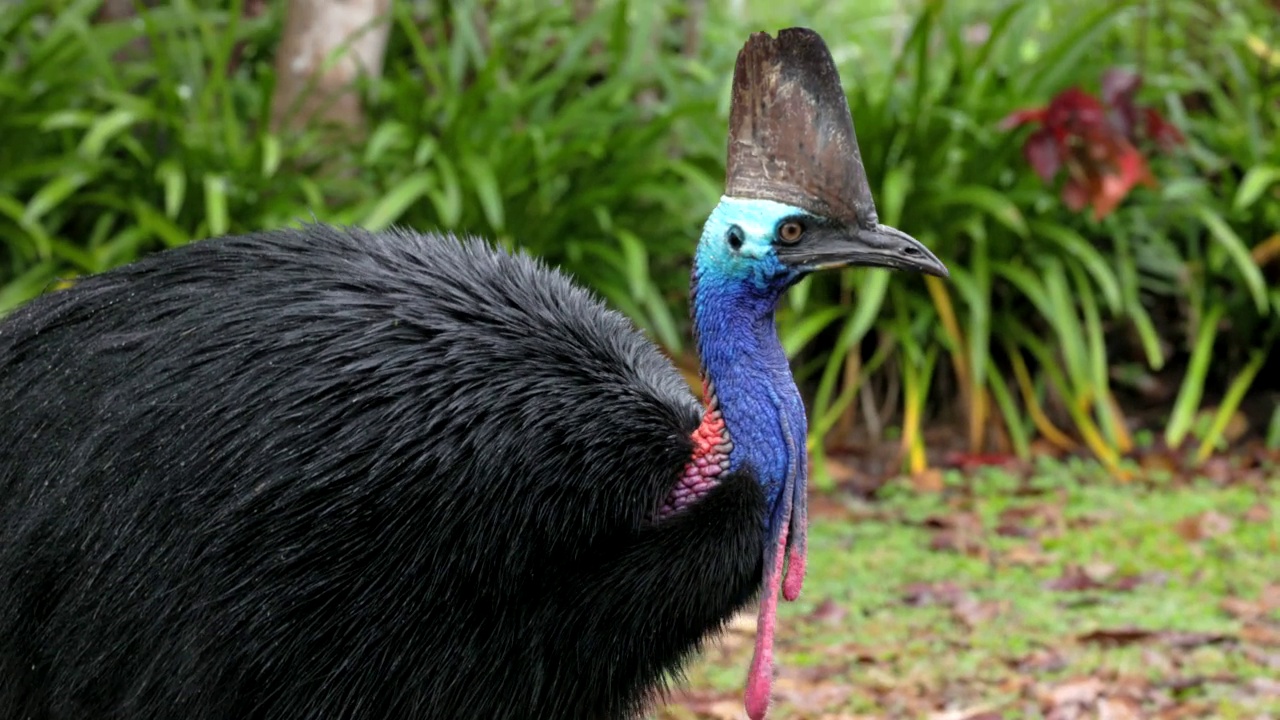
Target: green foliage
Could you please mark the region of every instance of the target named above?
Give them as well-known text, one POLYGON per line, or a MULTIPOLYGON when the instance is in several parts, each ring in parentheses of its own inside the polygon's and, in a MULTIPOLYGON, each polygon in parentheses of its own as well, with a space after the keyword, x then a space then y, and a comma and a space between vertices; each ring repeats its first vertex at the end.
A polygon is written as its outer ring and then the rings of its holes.
POLYGON ((661 46, 678 3, 614 4, 577 24, 565 3, 511 4, 491 11, 484 42, 471 23, 481 3, 454 2, 435 15, 398 3, 383 81, 363 87, 371 126, 366 135, 335 144, 324 132, 276 133, 270 130, 273 48, 279 32, 279 15, 243 21, 238 3, 222 11, 183 2, 144 12, 140 23, 94 24, 95 1, 79 0, 53 7, 31 0, 0 26, 4 147, 0 151, 0 226, 10 261, 0 273, 0 312, 46 289, 58 277, 100 271, 156 249, 214 235, 316 220, 380 227, 397 224, 483 235, 500 243, 518 244, 577 274, 675 350, 682 347, 679 298, 688 280, 655 283, 654 276, 674 277, 695 241, 699 221, 718 196, 719 152, 715 101, 723 78, 661 46), (150 52, 122 61, 114 55, 140 34, 150 43, 150 52), (422 36, 427 30, 449 40, 429 46, 422 36))
POLYGON ((1132 378, 1171 373, 1182 382, 1163 439, 1215 448, 1232 413, 1277 364, 1280 249, 1280 55, 1274 11, 1264 0, 1148 0, 1117 3, 815 3, 743 18, 712 7, 696 51, 686 46, 685 3, 602 1, 581 21, 566 2, 506 0, 396 3, 384 78, 361 85, 369 125, 363 133, 272 132, 269 121, 282 6, 247 20, 242 5, 179 0, 144 12, 136 22, 97 24, 95 0, 19 0, 0 20, 0 314, 74 274, 98 272, 155 250, 212 235, 318 220, 472 233, 526 249, 576 274, 677 354, 685 353, 687 262, 702 219, 720 194, 729 77, 746 32, 797 23, 819 28, 830 43, 849 91, 864 159, 882 217, 936 248, 954 273, 949 283, 862 269, 803 282, 781 309, 781 336, 813 398, 811 447, 820 455, 826 436, 850 431, 860 410, 875 436, 899 436, 909 468, 927 464, 919 428, 933 416, 954 410, 967 419, 973 450, 994 446, 1026 456, 1037 436, 1064 447, 1082 444, 1115 468, 1132 443, 1121 407, 1132 378), (1188 138, 1182 150, 1151 160, 1159 187, 1139 190, 1101 222, 1073 212, 1032 173, 1021 153, 1024 134, 1000 129, 1000 120, 1015 110, 1039 106, 1073 84, 1094 91, 1105 68, 1129 65, 1144 75, 1143 102, 1158 106, 1188 138), (1210 403, 1219 408, 1205 429, 1192 427, 1210 403))
POLYGON ((839 287, 808 293, 797 314, 845 298, 858 308, 855 313, 827 316, 831 332, 805 327, 812 337, 835 340, 818 379, 814 406, 815 428, 822 433, 851 414, 855 391, 866 383, 905 393, 903 448, 915 470, 924 467, 912 398, 932 372, 926 349, 941 345, 951 357, 943 377, 969 422, 971 447, 982 451, 995 431, 1004 445, 1025 456, 1033 432, 1074 446, 1077 438, 1113 467, 1132 445, 1112 381, 1117 367, 1186 368, 1166 439, 1178 446, 1210 389, 1231 386, 1215 428, 1220 432, 1280 336, 1280 289, 1264 275, 1262 245, 1280 230, 1280 207, 1275 190, 1280 114, 1280 72, 1256 54, 1259 28, 1274 27, 1275 11, 1261 2, 1221 7, 1192 0, 1143 3, 1007 3, 996 9, 927 2, 906 29, 902 46, 886 70, 871 62, 848 63, 842 67, 868 172, 885 222, 898 225, 938 250, 953 272, 949 282, 893 279, 872 271, 849 271, 839 287), (1000 120, 1014 110, 1045 105, 1053 95, 1073 85, 1096 91, 1104 70, 1116 65, 1133 67, 1146 76, 1145 98, 1171 117, 1190 139, 1189 148, 1151 163, 1161 185, 1132 195, 1119 211, 1099 222, 1071 211, 1032 173, 1022 156, 1021 135, 1000 129, 1000 120), (874 378, 845 350, 873 344, 873 360, 888 347, 895 356, 874 378))
POLYGON ((307 191, 319 196, 318 188, 301 173, 281 176, 281 161, 307 142, 304 137, 288 145, 265 132, 261 119, 272 87, 252 82, 245 66, 233 71, 229 63, 234 42, 272 43, 272 28, 264 21, 241 23, 238 2, 228 11, 196 11, 185 1, 152 11, 135 24, 98 25, 91 22, 97 3, 78 0, 60 3, 20 2, 0 20, 0 92, 4 141, 0 148, 0 227, 10 262, 0 267, 0 312, 44 290, 55 278, 97 272, 130 261, 145 252, 226 231, 280 223, 297 214, 307 191), (117 59, 136 38, 146 38, 155 53, 146 61, 117 59))
POLYGON ((404 4, 397 7, 396 34, 384 79, 369 108, 380 119, 367 145, 362 168, 368 179, 390 190, 370 209, 349 214, 354 221, 376 227, 396 222, 422 228, 435 227, 482 234, 510 246, 516 244, 567 269, 603 293, 610 302, 645 325, 668 348, 680 350, 684 331, 679 300, 687 285, 686 263, 706 211, 718 198, 720 140, 716 139, 715 95, 722 78, 663 46, 677 3, 614 3, 576 23, 566 3, 502 3, 486 12, 488 43, 467 35, 464 19, 477 3, 455 3, 450 17, 415 16, 404 4), (428 46, 420 37, 423 26, 442 36, 447 22, 457 33, 445 48, 428 46))

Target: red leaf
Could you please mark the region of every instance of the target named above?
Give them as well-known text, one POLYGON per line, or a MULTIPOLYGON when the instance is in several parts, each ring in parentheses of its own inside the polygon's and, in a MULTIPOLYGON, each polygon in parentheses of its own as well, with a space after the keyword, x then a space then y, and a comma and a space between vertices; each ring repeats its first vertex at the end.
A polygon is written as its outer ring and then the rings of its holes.
POLYGON ((1047 183, 1051 182, 1061 167, 1062 161, 1057 143, 1051 130, 1047 128, 1041 128, 1027 138, 1023 148, 1024 156, 1035 172, 1047 183))
POLYGON ((1132 146, 1128 146, 1117 160, 1119 173, 1107 173, 1101 177, 1097 190, 1091 199, 1095 219, 1101 219, 1113 211, 1137 183, 1154 184, 1144 158, 1132 146))
POLYGON ((1046 112, 1045 108, 1034 108, 1015 111, 1001 120, 997 126, 1002 130, 1010 130, 1026 124, 1043 122, 1046 112))
POLYGON ((1134 98, 1142 83, 1142 77, 1135 72, 1119 68, 1111 68, 1104 73, 1102 80, 1102 94, 1104 102, 1112 108, 1112 122, 1120 133, 1133 140, 1137 121, 1137 109, 1134 103, 1134 98))
POLYGON ((1078 135, 1080 130, 1095 127, 1106 127, 1105 112, 1102 105, 1094 96, 1075 87, 1070 87, 1054 97, 1047 110, 1044 122, 1046 126, 1056 129, 1060 128, 1065 131, 1076 130, 1078 135))
POLYGON ((1111 213, 1137 183, 1152 185, 1154 180, 1141 153, 1109 126, 1101 127, 1090 127, 1083 152, 1074 153, 1070 167, 1072 181, 1063 189, 1063 200, 1074 210, 1080 210, 1087 204, 1092 206, 1094 217, 1100 219, 1111 213))
POLYGON ((1166 149, 1183 140, 1181 134, 1152 109, 1137 107, 1133 101, 1142 84, 1141 76, 1130 70, 1111 68, 1102 78, 1102 100, 1076 87, 1069 88, 1055 95, 1045 108, 1019 110, 1002 119, 1000 126, 1006 130, 1035 122, 1041 126, 1027 137, 1022 150, 1027 162, 1044 182, 1050 183, 1065 165, 1068 176, 1061 191, 1064 203, 1076 212, 1090 206, 1094 218, 1100 219, 1113 212, 1137 184, 1154 185, 1155 181, 1144 157, 1134 145, 1140 122, 1145 136, 1166 149))
POLYGON ((1077 212, 1083 209, 1088 203, 1089 195, 1089 191, 1082 186, 1075 178, 1069 178, 1063 188, 1062 193, 1062 197, 1064 201, 1070 209, 1077 212))
POLYGON ((1145 124, 1145 136, 1154 141, 1162 150, 1169 151, 1175 146, 1185 142, 1185 138, 1176 127, 1169 123, 1154 108, 1144 108, 1143 113, 1145 124))

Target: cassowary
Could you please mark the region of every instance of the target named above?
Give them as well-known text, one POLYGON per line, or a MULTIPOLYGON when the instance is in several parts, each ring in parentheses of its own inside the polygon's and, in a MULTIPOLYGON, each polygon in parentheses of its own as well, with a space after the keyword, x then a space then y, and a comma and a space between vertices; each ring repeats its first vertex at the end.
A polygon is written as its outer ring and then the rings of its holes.
POLYGON ((705 224, 692 269, 692 318, 706 384, 700 404, 666 357, 630 323, 556 270, 477 240, 402 231, 375 233, 320 225, 208 240, 160 253, 37 298, 0 323, 0 717, 9 720, 460 718, 620 718, 641 712, 704 639, 762 591, 757 646, 745 693, 749 713, 759 719, 768 708, 776 596, 799 593, 805 559, 806 416, 774 326, 774 308, 787 287, 814 270, 862 264, 947 275, 943 263, 913 238, 877 222, 846 101, 831 56, 816 33, 795 29, 750 36, 734 74, 726 193, 705 224))

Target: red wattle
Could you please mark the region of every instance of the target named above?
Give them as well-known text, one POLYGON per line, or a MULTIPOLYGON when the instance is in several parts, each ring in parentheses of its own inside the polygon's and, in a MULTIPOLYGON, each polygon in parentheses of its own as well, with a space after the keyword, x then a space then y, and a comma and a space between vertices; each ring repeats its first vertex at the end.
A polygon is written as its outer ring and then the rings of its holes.
POLYGON ((754 654, 747 681, 745 696, 745 706, 751 720, 763 720, 770 704, 773 675, 773 649, 779 588, 783 577, 788 529, 785 523, 780 531, 772 568, 766 568, 767 584, 762 595, 758 619, 758 626, 754 654))
POLYGON ((783 594, 786 600, 793 601, 800 596, 806 572, 807 546, 807 513, 801 512, 792 521, 793 526, 794 540, 789 553, 786 574, 783 587, 783 594))
POLYGON ((692 456, 674 487, 658 511, 659 519, 670 516, 695 502, 717 485, 719 476, 729 469, 728 440, 723 417, 713 399, 708 404, 701 423, 691 436, 694 447, 692 456))

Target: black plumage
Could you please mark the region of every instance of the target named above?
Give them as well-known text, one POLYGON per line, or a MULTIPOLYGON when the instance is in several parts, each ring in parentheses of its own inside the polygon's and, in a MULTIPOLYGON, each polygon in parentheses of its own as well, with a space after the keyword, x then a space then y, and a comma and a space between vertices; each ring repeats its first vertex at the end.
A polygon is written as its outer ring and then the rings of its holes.
POLYGON ((763 493, 748 470, 731 475, 688 511, 657 524, 652 515, 689 459, 701 408, 669 361, 628 322, 556 271, 477 241, 399 231, 379 233, 314 226, 204 241, 153 256, 39 298, 0 323, 0 718, 43 720, 325 718, 611 718, 632 715, 705 636, 751 599, 761 580, 763 493))

